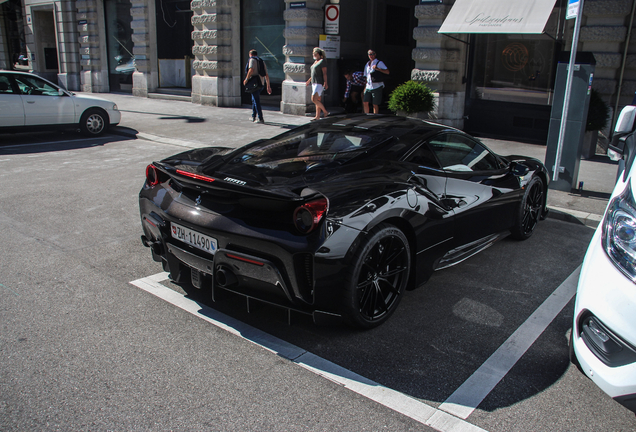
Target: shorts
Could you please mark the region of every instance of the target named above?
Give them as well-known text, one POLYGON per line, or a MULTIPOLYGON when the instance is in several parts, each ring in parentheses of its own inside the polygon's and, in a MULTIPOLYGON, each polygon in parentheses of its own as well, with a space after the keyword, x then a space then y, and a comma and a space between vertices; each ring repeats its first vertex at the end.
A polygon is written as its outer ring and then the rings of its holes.
POLYGON ((384 88, 382 85, 381 87, 371 90, 365 90, 363 100, 363 102, 372 102, 373 105, 380 105, 382 101, 383 88, 384 88))
POLYGON ((312 82, 312 95, 316 93, 319 97, 322 96, 323 90, 323 85, 321 84, 313 84, 312 82))

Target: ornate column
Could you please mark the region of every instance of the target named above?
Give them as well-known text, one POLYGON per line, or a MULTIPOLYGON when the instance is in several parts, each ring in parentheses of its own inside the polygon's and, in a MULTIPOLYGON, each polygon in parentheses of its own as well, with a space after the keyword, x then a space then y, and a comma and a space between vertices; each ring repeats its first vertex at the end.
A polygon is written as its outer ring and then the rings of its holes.
POLYGON ((81 91, 88 92, 109 92, 107 56, 104 22, 105 22, 103 6, 95 0, 77 0, 76 2, 79 38, 79 48, 81 70, 80 75, 81 87, 81 91))
POLYGON ((294 0, 285 0, 287 5, 284 14, 286 25, 284 33, 286 44, 282 49, 286 59, 284 66, 285 78, 282 84, 282 91, 281 112, 288 114, 303 115, 314 109, 311 100, 311 88, 305 85, 310 76, 310 67, 313 62, 312 51, 319 43, 319 35, 323 32, 324 0, 306 0, 306 8, 290 9, 289 3, 294 0))
POLYGON ((432 115, 438 122, 459 128, 463 128, 463 117, 465 97, 465 87, 462 81, 462 74, 465 66, 464 62, 467 45, 437 33, 450 9, 450 5, 436 4, 423 4, 415 6, 415 15, 418 20, 418 27, 414 28, 413 36, 417 43, 412 53, 412 57, 415 62, 415 67, 411 74, 411 79, 424 82, 434 90, 436 98, 436 110, 432 115))
POLYGON ((4 23, 5 18, 3 13, 3 9, 4 8, 0 7, 0 69, 7 69, 7 70, 11 69, 11 63, 12 59, 9 59, 7 46, 5 40, 5 33, 4 23))
POLYGON ((192 102, 204 105, 225 106, 241 106, 241 65, 240 40, 240 0, 193 0, 190 5, 194 13, 192 17, 194 47, 192 51, 195 58, 193 65, 196 75, 192 77, 192 102))

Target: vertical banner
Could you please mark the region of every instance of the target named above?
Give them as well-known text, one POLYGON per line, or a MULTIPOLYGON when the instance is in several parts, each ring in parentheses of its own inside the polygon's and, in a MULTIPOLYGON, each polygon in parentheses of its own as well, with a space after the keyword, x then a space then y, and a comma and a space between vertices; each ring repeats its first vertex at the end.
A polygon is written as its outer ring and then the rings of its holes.
POLYGON ((334 4, 328 4, 325 9, 325 34, 331 35, 335 35, 339 34, 339 25, 340 5, 334 4))

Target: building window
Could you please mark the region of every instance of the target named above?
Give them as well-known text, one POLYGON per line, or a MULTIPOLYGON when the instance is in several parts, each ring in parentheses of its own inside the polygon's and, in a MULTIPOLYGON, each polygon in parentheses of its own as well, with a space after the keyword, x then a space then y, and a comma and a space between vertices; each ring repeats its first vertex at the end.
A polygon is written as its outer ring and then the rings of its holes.
POLYGON ((475 39, 474 64, 471 97, 477 99, 540 105, 552 105, 554 76, 556 68, 557 43, 543 35, 519 35, 493 34, 491 35, 478 35, 475 39))

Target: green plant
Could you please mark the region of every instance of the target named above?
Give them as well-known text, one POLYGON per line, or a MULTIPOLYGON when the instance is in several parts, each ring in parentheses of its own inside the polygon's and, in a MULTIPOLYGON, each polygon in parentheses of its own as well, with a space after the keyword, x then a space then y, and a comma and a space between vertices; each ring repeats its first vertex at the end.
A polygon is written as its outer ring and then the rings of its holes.
POLYGON ((586 131, 597 131, 603 129, 606 125, 609 118, 609 108, 595 89, 591 90, 588 113, 586 121, 586 131))
POLYGON ((435 108, 434 95, 432 90, 425 84, 410 80, 400 85, 390 94, 388 107, 392 112, 403 111, 409 114, 420 112, 430 112, 435 108))

